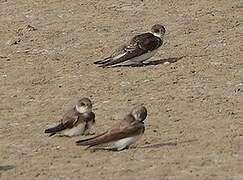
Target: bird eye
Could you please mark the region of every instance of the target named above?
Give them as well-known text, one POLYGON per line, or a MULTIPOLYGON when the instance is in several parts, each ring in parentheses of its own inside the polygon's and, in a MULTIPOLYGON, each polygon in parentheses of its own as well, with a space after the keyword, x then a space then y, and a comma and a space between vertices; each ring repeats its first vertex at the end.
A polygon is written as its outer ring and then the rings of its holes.
POLYGON ((83 102, 79 104, 82 106, 86 106, 85 105, 83 102))

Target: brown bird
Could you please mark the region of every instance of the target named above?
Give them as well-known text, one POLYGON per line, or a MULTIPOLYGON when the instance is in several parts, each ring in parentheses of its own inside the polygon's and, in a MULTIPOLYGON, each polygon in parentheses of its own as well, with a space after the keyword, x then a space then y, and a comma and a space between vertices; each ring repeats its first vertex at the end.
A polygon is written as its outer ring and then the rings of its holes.
POLYGON ((95 115, 92 111, 92 103, 89 98, 81 98, 83 99, 79 99, 74 107, 65 113, 63 117, 59 123, 53 127, 51 127, 45 130, 45 133, 49 133, 51 137, 52 135, 58 134, 64 136, 70 136, 68 137, 74 136, 88 134, 90 129, 93 125, 95 122, 95 115))
POLYGON ((102 60, 100 60, 93 63, 97 64, 101 67, 112 67, 124 65, 143 65, 143 62, 155 55, 158 50, 158 49, 163 43, 163 38, 166 31, 163 25, 158 24, 154 24, 151 29, 151 32, 144 33, 136 36, 132 38, 129 42, 120 47, 116 50, 108 57, 102 60))
POLYGON ((125 118, 119 123, 112 127, 112 129, 96 136, 87 139, 76 141, 77 146, 78 145, 85 146, 90 146, 87 148, 94 147, 100 148, 102 149, 115 150, 119 151, 129 147, 131 145, 135 143, 141 136, 144 132, 145 131, 144 122, 142 122, 146 119, 147 115, 147 109, 143 106, 139 106, 134 108, 133 108, 131 112, 125 116, 125 118))

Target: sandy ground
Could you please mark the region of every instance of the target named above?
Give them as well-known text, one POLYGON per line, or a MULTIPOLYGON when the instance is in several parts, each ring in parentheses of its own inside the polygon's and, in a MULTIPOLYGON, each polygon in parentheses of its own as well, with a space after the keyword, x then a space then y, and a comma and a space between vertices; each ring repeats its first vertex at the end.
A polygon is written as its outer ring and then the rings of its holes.
POLYGON ((96 0, 86 1, 70 0, 66 1, 56 0, 41 1, 27 0, 0 0, 0 114, 0 179, 22 179, 26 180, 39 179, 63 180, 90 179, 120 179, 124 180, 145 179, 161 180, 168 179, 214 179, 239 180, 243 178, 243 2, 239 0, 200 0, 196 1, 186 0, 182 1, 172 0, 142 1, 114 0, 100 1, 96 0), (59 119, 68 103, 76 98, 85 96, 90 97, 94 102, 97 124, 94 131, 101 132, 120 120, 135 104, 144 103, 148 109, 145 134, 135 148, 118 152, 99 151, 95 152, 85 151, 83 147, 76 146, 73 142, 84 137, 66 138, 55 137, 49 138, 42 132, 45 128, 59 119), (108 55, 112 50, 138 33, 147 32, 154 23, 163 23, 167 30, 164 45, 153 59, 153 65, 144 67, 129 67, 104 69, 96 67, 93 62, 108 55), (169 64, 163 64, 164 61, 174 61, 169 64))

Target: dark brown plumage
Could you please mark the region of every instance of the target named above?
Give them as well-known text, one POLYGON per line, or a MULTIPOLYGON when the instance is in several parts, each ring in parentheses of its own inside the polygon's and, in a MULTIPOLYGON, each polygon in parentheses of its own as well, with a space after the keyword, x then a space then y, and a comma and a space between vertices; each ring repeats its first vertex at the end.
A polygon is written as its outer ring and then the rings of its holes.
POLYGON ((136 36, 131 39, 128 43, 124 45, 119 48, 108 57, 102 60, 101 60, 94 62, 94 64, 98 64, 102 67, 109 67, 115 65, 117 65, 121 63, 129 61, 129 63, 134 64, 140 64, 144 61, 150 58, 155 54, 157 49, 163 44, 163 40, 162 40, 165 33, 165 27, 161 25, 157 24, 153 26, 152 25, 151 33, 144 33, 136 36))
POLYGON ((90 147, 104 144, 111 143, 110 145, 112 149, 121 150, 127 147, 128 147, 135 142, 138 138, 140 136, 144 133, 144 129, 145 130, 143 121, 146 119, 147 115, 147 111, 145 107, 141 106, 135 108, 127 115, 125 117, 122 121, 112 127, 112 129, 96 136, 87 139, 81 140, 76 142, 77 145, 88 146, 90 147), (132 141, 126 140, 127 139, 128 138, 135 138, 130 140, 132 141))
POLYGON ((63 118, 60 121, 60 123, 53 127, 49 128, 44 131, 45 133, 49 133, 51 137, 57 133, 62 134, 60 135, 73 136, 83 134, 91 128, 91 127, 95 122, 95 115, 92 111, 92 105, 91 101, 87 98, 83 98, 79 100, 78 100, 75 106, 64 114, 63 118))

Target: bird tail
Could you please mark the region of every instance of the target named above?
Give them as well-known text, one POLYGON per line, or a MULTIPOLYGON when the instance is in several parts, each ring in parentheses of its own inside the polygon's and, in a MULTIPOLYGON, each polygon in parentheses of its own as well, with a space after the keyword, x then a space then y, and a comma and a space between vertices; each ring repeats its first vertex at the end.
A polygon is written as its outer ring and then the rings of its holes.
POLYGON ((101 137, 108 132, 103 132, 105 133, 102 133, 93 137, 77 141, 76 142, 77 145, 84 146, 93 146, 99 144, 100 137, 101 137))
POLYGON ((50 136, 52 136, 56 133, 65 129, 65 128, 62 123, 60 124, 57 125, 57 126, 46 129, 45 129, 44 133, 51 133, 50 136))
POLYGON ((57 133, 53 133, 49 134, 49 136, 50 137, 56 134, 57 133))
POLYGON ((76 144, 82 146, 87 146, 92 144, 90 141, 95 138, 97 137, 92 137, 90 138, 89 138, 81 140, 76 141, 76 144))
POLYGON ((112 59, 111 57, 107 57, 107 58, 100 60, 94 62, 94 64, 100 64, 100 65, 104 64, 108 62, 112 59))

